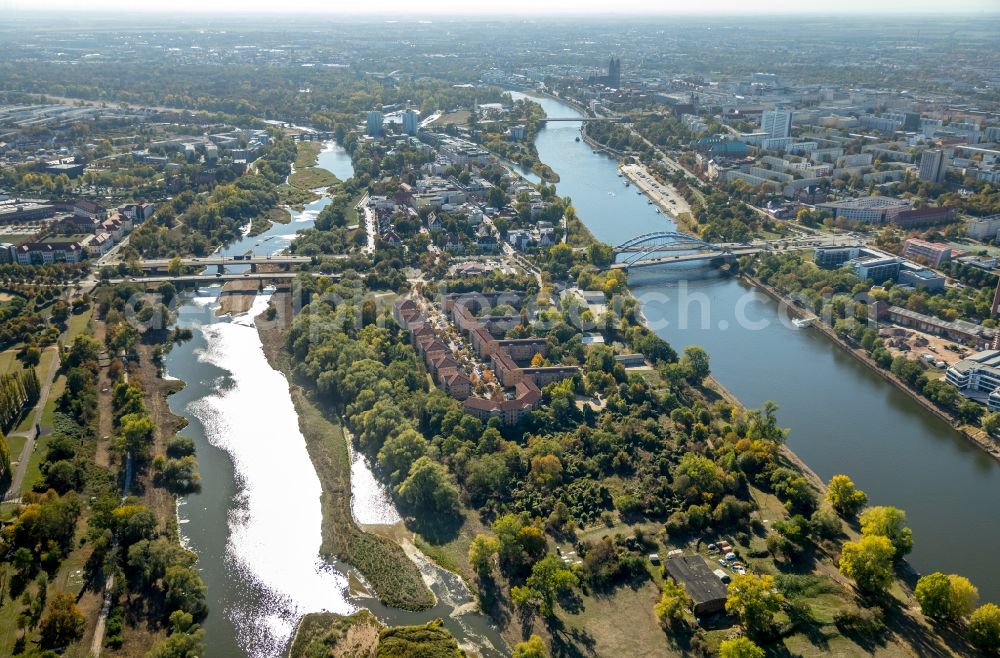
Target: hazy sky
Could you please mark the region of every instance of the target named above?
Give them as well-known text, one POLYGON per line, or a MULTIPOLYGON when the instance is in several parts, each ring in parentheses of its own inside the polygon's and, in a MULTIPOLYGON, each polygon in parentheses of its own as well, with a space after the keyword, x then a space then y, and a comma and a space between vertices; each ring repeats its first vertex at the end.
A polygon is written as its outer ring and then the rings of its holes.
POLYGON ((0 0, 0 14, 5 10, 120 10, 130 12, 151 11, 175 14, 188 11, 253 13, 272 12, 352 14, 391 13, 449 15, 492 14, 514 18, 524 14, 641 13, 726 13, 739 15, 773 13, 871 13, 909 15, 916 13, 1000 13, 1000 0, 835 0, 831 2, 811 2, 806 0, 502 0, 496 3, 480 3, 466 0, 333 0, 151 0, 0 0))

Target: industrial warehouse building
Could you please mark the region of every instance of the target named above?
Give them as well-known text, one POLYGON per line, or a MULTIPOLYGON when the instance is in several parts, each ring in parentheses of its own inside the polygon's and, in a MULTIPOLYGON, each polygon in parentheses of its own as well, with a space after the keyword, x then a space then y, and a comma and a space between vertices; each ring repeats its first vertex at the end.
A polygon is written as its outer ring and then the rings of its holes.
POLYGON ((693 612, 698 616, 708 615, 724 611, 727 594, 727 587, 708 566, 702 557, 696 555, 671 557, 665 560, 664 567, 667 573, 676 583, 681 585, 685 588, 693 603, 693 612))

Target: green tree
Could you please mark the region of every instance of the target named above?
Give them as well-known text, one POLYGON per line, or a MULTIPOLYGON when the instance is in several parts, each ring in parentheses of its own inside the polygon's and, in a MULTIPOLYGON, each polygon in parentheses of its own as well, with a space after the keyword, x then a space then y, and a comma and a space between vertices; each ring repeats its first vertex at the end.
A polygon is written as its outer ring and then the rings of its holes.
POLYGON ((481 534, 477 534, 471 543, 468 553, 468 557, 470 564, 481 576, 489 574, 492 570, 494 557, 498 555, 501 547, 500 541, 496 538, 481 534))
POLYGON ((867 504, 868 496, 862 491, 858 490, 852 480, 847 475, 834 475, 829 481, 826 495, 826 499, 841 516, 847 518, 853 518, 867 504))
POLYGON ((710 373, 710 366, 709 357, 706 351, 701 347, 692 345, 685 348, 680 361, 689 382, 699 386, 710 373))
POLYGON ((613 250, 609 245, 594 242, 587 249, 588 258, 592 265, 599 268, 604 268, 612 263, 614 255, 613 250))
POLYGON ((860 522, 862 534, 866 536, 880 536, 887 537, 891 542, 895 550, 895 559, 900 559, 911 551, 913 546, 913 540, 911 528, 905 526, 906 517, 904 512, 897 508, 889 506, 871 507, 860 515, 860 522))
POLYGON ((69 644, 82 638, 86 620, 76 604, 73 596, 64 592, 59 592, 52 599, 48 613, 42 621, 40 627, 42 647, 53 649, 65 647, 69 644))
POLYGON ((189 614, 196 619, 202 619, 207 612, 207 607, 205 601, 207 588, 196 570, 186 566, 176 565, 167 568, 163 580, 165 588, 165 601, 169 610, 180 610, 189 614))
POLYGON ((119 438, 119 445, 122 450, 132 454, 133 458, 139 462, 143 462, 148 459, 155 432, 155 425, 150 417, 143 413, 134 413, 123 416, 120 421, 119 438))
POLYGON ((820 538, 832 539, 840 534, 842 529, 842 523, 837 513, 831 507, 823 507, 814 512, 810 518, 810 522, 812 533, 816 536, 820 538))
POLYGON ((1000 653, 1000 607, 992 603, 987 603, 980 607, 970 616, 968 628, 969 639, 975 646, 987 653, 992 654, 1000 653))
POLYGON ((547 654, 544 643, 540 637, 536 635, 532 635, 528 640, 517 643, 514 647, 511 658, 547 658, 547 654))
POLYGON ((566 277, 568 272, 574 261, 574 253, 572 248, 568 244, 560 243, 549 249, 548 256, 549 270, 555 279, 562 279, 566 277))
POLYGON ((410 469, 408 477, 398 486, 398 492, 403 501, 412 506, 433 513, 455 515, 459 512, 458 490, 449 477, 445 467, 432 461, 429 457, 423 456, 414 462, 410 469))
POLYGON ((407 427, 397 434, 386 439, 377 456, 378 462, 382 469, 390 474, 390 478, 393 483, 398 483, 403 481, 409 473, 411 467, 415 461, 427 453, 427 442, 423 435, 412 428, 407 427))
POLYGON ((526 515, 507 514, 497 519, 492 526, 500 544, 499 549, 499 557, 502 565, 511 571, 517 571, 523 566, 532 564, 546 554, 546 541, 544 536, 538 528, 527 522, 526 515))
POLYGON ((174 257, 168 262, 167 271, 169 276, 175 277, 181 275, 183 272, 183 265, 182 261, 180 257, 174 257))
POLYGON ((974 610, 978 600, 978 592, 968 579, 957 575, 946 575, 940 572, 936 572, 922 577, 918 581, 915 590, 915 595, 925 615, 939 619, 950 621, 955 621, 970 614, 974 610))
POLYGON ((557 597, 569 591, 580 583, 577 577, 556 555, 548 555, 533 566, 531 574, 526 581, 524 586, 516 586, 511 589, 512 600, 519 605, 537 605, 541 613, 545 616, 553 615, 554 604, 557 597))
POLYGON ((724 473, 720 467, 709 458, 689 451, 682 456, 678 465, 675 469, 675 490, 684 495, 686 499, 692 502, 712 500, 724 490, 724 473))
POLYGON ((726 640, 721 643, 719 647, 719 658, 764 658, 765 654, 764 650, 747 637, 739 637, 730 640, 726 640))
POLYGON ((152 511, 142 504, 127 504, 115 509, 112 513, 112 519, 117 538, 124 547, 128 547, 137 542, 144 539, 150 539, 154 536, 156 528, 156 519, 152 511))
POLYGON ((153 540, 143 539, 132 545, 127 551, 126 572, 130 577, 139 583, 141 587, 146 587, 164 577, 167 569, 171 566, 178 564, 189 566, 194 564, 196 556, 182 547, 177 542, 164 539, 157 539, 153 540))
POLYGON ((206 647, 204 641, 204 631, 196 626, 186 632, 176 632, 155 644, 150 651, 146 653, 145 658, 198 658, 205 655, 206 647))
POLYGON ((895 550, 889 538, 879 535, 865 535, 857 542, 847 542, 843 545, 839 569, 842 574, 854 579, 860 589, 870 593, 882 593, 889 587, 894 577, 893 565, 895 558, 895 550))
POLYGON ((779 611, 784 598, 775 588, 774 578, 769 575, 746 574, 735 576, 729 586, 726 604, 726 610, 739 616, 744 626, 751 635, 764 635, 772 628, 775 614, 779 611))
POLYGON ((692 602, 683 585, 676 583, 670 578, 665 578, 660 599, 655 606, 655 613, 660 622, 666 625, 672 625, 684 620, 687 611, 690 607, 692 602))
POLYGON ((981 428, 990 435, 995 437, 1000 431, 1000 413, 991 412, 983 415, 981 419, 981 428))

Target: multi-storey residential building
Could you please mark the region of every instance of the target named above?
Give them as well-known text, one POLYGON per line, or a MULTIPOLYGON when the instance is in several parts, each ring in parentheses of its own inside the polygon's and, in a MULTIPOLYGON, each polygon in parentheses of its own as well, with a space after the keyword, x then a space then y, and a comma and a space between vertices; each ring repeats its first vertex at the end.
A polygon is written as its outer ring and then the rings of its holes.
POLYGON ((1000 213, 986 217, 980 218, 970 218, 966 225, 966 235, 977 240, 991 240, 996 238, 1000 232, 1000 213))
POLYGON ((78 243, 29 243, 20 245, 16 250, 17 262, 21 265, 44 265, 62 262, 69 263, 76 263, 80 261, 82 249, 78 243))
POLYGON ((382 112, 376 110, 372 110, 367 113, 366 120, 366 134, 371 137, 379 137, 383 135, 383 130, 384 116, 382 112))
POLYGON ((891 256, 868 256, 857 259, 853 264, 853 268, 855 273, 860 279, 877 283, 882 283, 889 280, 897 279, 902 263, 901 259, 891 256))
POLYGON ((908 230, 917 228, 950 223, 957 219, 958 209, 954 206, 928 206, 923 208, 901 211, 891 221, 904 230, 908 230))
POLYGON ((792 115, 792 111, 773 110, 775 111, 764 111, 761 116, 761 132, 767 133, 767 138, 786 138, 791 136, 792 115))
POLYGON ((407 135, 415 136, 417 134, 419 127, 419 114, 415 111, 411 109, 406 109, 403 113, 402 117, 403 129, 407 135))
POLYGON ((921 181, 932 182, 941 182, 944 178, 945 173, 947 169, 944 151, 937 149, 929 149, 922 152, 919 168, 918 176, 921 181))
POLYGON ((844 247, 835 246, 831 247, 816 247, 814 254, 814 262, 818 267, 827 268, 836 268, 851 260, 858 258, 860 256, 862 248, 857 246, 851 247, 844 247))

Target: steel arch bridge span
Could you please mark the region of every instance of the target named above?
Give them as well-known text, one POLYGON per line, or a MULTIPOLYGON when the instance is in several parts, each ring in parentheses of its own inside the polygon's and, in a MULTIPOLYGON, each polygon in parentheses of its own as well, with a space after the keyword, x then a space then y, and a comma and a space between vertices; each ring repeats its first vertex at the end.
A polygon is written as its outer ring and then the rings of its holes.
POLYGON ((731 254, 729 249, 705 241, 686 234, 675 232, 655 232, 641 235, 633 238, 613 248, 616 261, 619 255, 628 255, 621 263, 627 265, 647 259, 657 254, 669 252, 694 252, 703 253, 708 257, 715 255, 721 256, 731 254))

